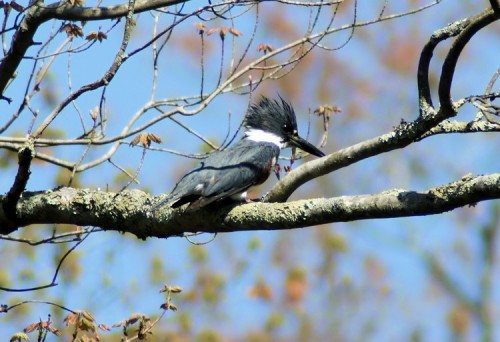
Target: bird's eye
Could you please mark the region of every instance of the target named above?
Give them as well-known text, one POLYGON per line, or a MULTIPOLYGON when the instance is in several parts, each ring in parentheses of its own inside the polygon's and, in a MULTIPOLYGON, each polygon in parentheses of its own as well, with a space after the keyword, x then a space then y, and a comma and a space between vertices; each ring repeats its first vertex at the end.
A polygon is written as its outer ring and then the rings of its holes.
POLYGON ((292 130, 293 127, 289 127, 291 126, 287 124, 284 124, 283 127, 283 129, 287 132, 295 134, 296 132, 296 130, 292 130))

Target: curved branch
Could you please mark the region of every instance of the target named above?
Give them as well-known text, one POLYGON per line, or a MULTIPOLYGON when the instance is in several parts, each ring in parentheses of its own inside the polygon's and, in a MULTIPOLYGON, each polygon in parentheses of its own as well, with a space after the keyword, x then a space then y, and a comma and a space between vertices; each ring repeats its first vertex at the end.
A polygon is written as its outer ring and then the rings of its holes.
POLYGON ((438 30, 433 33, 421 52, 418 66, 417 77, 417 82, 419 95, 420 111, 420 116, 425 116, 429 110, 433 109, 433 105, 429 82, 429 70, 434 51, 438 44, 444 40, 458 35, 463 29, 469 25, 470 21, 469 18, 449 24, 447 27, 438 30))
POLYGON ((496 11, 500 11, 500 2, 497 0, 489 0, 490 3, 492 8, 496 11))
POLYGON ((440 78, 438 90, 440 104, 442 112, 450 113, 454 113, 454 111, 451 95, 451 88, 456 66, 460 55, 462 51, 472 37, 482 29, 495 21, 500 19, 500 11, 496 11, 493 9, 488 9, 469 19, 469 24, 462 30, 453 43, 443 63, 441 76, 440 78))
POLYGON ((5 200, 1 202, 3 210, 6 214, 7 218, 15 218, 16 214, 16 206, 19 199, 25 189, 31 172, 30 171, 31 162, 35 153, 33 142, 32 140, 28 140, 26 144, 18 151, 18 163, 19 167, 16 175, 14 183, 6 195, 5 200))
MULTIPOLYGON (((63 223, 90 226, 98 226, 104 229, 132 233, 140 238, 180 236, 188 232, 226 232, 252 230, 273 230, 298 228, 322 224, 366 219, 389 218, 428 215, 442 213, 467 205, 474 205, 478 202, 493 199, 500 199, 500 173, 475 177, 467 176, 455 182, 421 192, 401 190, 393 190, 371 195, 348 196, 303 200, 286 203, 267 203, 231 204, 207 207, 187 215, 180 209, 175 210, 165 207, 157 212, 147 211, 162 199, 150 196, 139 190, 126 191, 116 194, 97 190, 66 188, 35 193, 25 193, 18 206, 18 215, 16 222, 19 227, 35 224, 50 223, 63 223)), ((0 232, 7 234, 13 230, 0 232)))

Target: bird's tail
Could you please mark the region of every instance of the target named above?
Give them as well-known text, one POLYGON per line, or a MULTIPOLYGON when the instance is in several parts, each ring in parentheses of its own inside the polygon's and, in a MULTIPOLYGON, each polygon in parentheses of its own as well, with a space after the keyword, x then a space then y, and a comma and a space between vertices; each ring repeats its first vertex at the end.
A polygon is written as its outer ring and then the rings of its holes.
POLYGON ((175 200, 173 199, 170 195, 165 198, 154 204, 152 206, 150 210, 151 211, 153 212, 156 211, 162 207, 165 206, 175 200))

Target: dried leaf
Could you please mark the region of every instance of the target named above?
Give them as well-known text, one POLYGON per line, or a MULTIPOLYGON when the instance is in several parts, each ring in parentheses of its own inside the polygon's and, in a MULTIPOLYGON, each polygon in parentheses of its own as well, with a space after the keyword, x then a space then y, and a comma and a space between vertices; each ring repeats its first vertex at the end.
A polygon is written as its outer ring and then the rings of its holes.
POLYGON ((242 33, 238 30, 234 28, 222 27, 218 27, 220 28, 212 28, 207 31, 207 35, 211 35, 216 32, 218 31, 221 39, 224 40, 225 37, 227 32, 229 32, 233 35, 236 36, 240 36, 241 34, 242 33))
POLYGON ((95 31, 88 33, 87 36, 84 38, 87 40, 96 40, 98 35, 99 34, 95 31))
POLYGON ((161 139, 159 137, 152 133, 141 133, 137 135, 136 135, 129 145, 131 146, 135 146, 136 145, 140 142, 141 143, 143 147, 148 147, 152 144, 150 142, 161 143, 161 139))
POLYGON ((171 297, 167 297, 166 302, 161 305, 160 308, 164 310, 168 310, 177 311, 177 307, 173 304, 171 303, 170 298, 171 297))
POLYGON ((96 106, 90 110, 89 113, 91 117, 94 122, 98 119, 97 118, 99 112, 99 108, 96 106))
POLYGON ((62 333, 57 329, 53 327, 51 327, 48 321, 38 321, 40 322, 33 323, 29 325, 25 328, 23 329, 24 333, 29 333, 35 330, 41 330, 45 329, 54 334, 58 336, 62 333))
POLYGON ((141 314, 135 313, 136 314, 132 314, 130 317, 123 321, 121 321, 112 325, 112 327, 116 327, 133 325, 134 324, 140 319, 149 320, 149 317, 146 316, 141 314))
POLYGON ((199 34, 203 34, 205 30, 206 27, 204 23, 201 22, 197 22, 192 24, 198 29, 199 34))
POLYGON ((221 27, 223 28, 220 28, 219 33, 220 38, 223 40, 224 40, 226 33, 228 30, 229 29, 225 27, 221 27))
POLYGON ((47 329, 50 332, 57 336, 61 336, 62 334, 62 332, 55 328, 51 326, 47 326, 46 330, 47 329))
POLYGON ((97 40, 100 42, 102 42, 102 40, 107 39, 107 35, 103 32, 97 31, 99 32, 94 32, 96 31, 89 33, 85 38, 85 39, 90 41, 91 40, 97 40))
POLYGON ((140 141, 143 146, 144 147, 149 146, 150 142, 148 138, 148 135, 143 133, 143 134, 140 135, 140 141))
POLYGON ((178 293, 182 292, 182 288, 178 286, 173 286, 175 287, 171 287, 170 290, 171 293, 178 293))
POLYGON ((112 327, 119 327, 124 326, 126 325, 126 321, 124 320, 113 324, 112 327))
POLYGON ((240 36, 241 34, 242 33, 238 30, 234 28, 229 28, 229 32, 234 36, 240 36))
POLYGON ((100 340, 98 336, 81 335, 74 341, 77 342, 98 342, 100 340))
POLYGON ((107 34, 103 32, 98 32, 98 39, 100 42, 105 39, 107 39, 107 34))
POLYGON ((79 311, 80 314, 86 319, 91 322, 94 322, 95 320, 95 319, 90 313, 90 312, 82 310, 83 311, 79 311))
POLYGON ((318 114, 319 116, 324 115, 330 116, 331 113, 338 113, 342 111, 343 110, 339 107, 335 105, 325 104, 326 105, 321 105, 317 108, 314 111, 314 113, 318 114))
POLYGON ((260 51, 258 52, 263 51, 264 53, 271 52, 275 49, 269 44, 265 44, 261 43, 262 44, 257 45, 257 50, 260 51))
POLYGON ((148 139, 153 142, 158 143, 162 143, 161 138, 156 135, 152 133, 148 133, 148 139))
POLYGON ((211 35, 219 30, 219 28, 212 28, 207 31, 207 35, 211 35))
POLYGON ((89 320, 83 316, 81 316, 79 321, 78 328, 82 330, 95 333, 97 329, 93 321, 89 320))
POLYGON ((78 320, 78 314, 76 313, 69 313, 63 320, 66 326, 73 325, 75 325, 78 320))
POLYGON ((323 116, 324 126, 324 131, 328 131, 329 127, 330 119, 332 113, 339 113, 342 111, 341 108, 335 105, 325 104, 326 105, 321 105, 317 108, 313 112, 319 116, 323 116))
POLYGON ((107 332, 111 331, 111 327, 108 326, 108 325, 100 323, 97 327, 101 330, 107 332))
POLYGON ((132 141, 131 141, 129 145, 132 146, 136 146, 139 142, 141 139, 141 135, 143 134, 139 134, 137 135, 136 135, 132 141))
POLYGON ((41 322, 37 322, 35 323, 29 324, 28 326, 23 329, 24 334, 25 333, 29 333, 35 330, 40 328, 41 326, 41 322))
POLYGON ((66 24, 61 27, 60 31, 62 31, 66 32, 67 36, 70 37, 83 37, 83 32, 80 26, 73 24, 66 24))
POLYGON ((73 6, 83 6, 84 2, 84 0, 69 0, 70 4, 73 6))

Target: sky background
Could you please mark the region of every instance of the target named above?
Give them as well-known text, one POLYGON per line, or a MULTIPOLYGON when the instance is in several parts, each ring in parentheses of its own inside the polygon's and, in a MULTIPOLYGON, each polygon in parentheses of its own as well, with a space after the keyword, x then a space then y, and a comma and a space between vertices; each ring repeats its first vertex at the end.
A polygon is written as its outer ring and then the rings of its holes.
MULTIPOLYGON (((198 236, 195 241, 208 243, 197 247, 184 238, 138 240, 134 237, 106 231, 92 235, 75 250, 77 269, 63 270, 56 287, 34 293, 0 293, 0 303, 12 303, 19 299, 55 300, 69 308, 90 311, 99 323, 114 324, 134 312, 157 315, 163 297, 158 292, 163 283, 181 286, 185 292, 198 291, 200 275, 221 286, 214 301, 178 299, 179 312, 167 312, 160 329, 178 331, 182 315, 189 315, 193 333, 210 328, 231 339, 262 328, 273 313, 281 312, 282 322, 274 333, 279 337, 295 339, 306 321, 319 337, 343 336, 343 340, 359 340, 367 328, 370 341, 401 341, 418 331, 423 341, 443 341, 452 338, 448 321, 456 301, 431 278, 424 258, 430 254, 442 262, 458 288, 472 298, 480 297, 479 279, 483 265, 480 229, 490 222, 495 201, 437 216, 352 222, 281 232, 262 231, 198 236), (308 289, 299 304, 291 305, 285 301, 283 287, 288 269, 306 269, 308 289), (248 294, 258 280, 264 280, 273 290, 273 298, 267 301, 248 294), (334 236, 345 245, 341 250, 326 253, 321 244, 327 236, 334 236)), ((310 121, 310 142, 320 142, 319 121, 307 114, 323 103, 339 105, 343 112, 332 117, 326 154, 390 131, 402 119, 410 121, 417 117, 416 67, 419 53, 433 31, 486 7, 488 2, 443 0, 439 5, 417 14, 357 29, 348 45, 333 52, 317 50, 288 77, 278 82, 267 82, 254 94, 282 95, 292 102, 299 117, 299 132, 304 136, 310 121)), ((422 190, 453 181, 468 173, 478 174, 498 172, 498 137, 494 133, 432 137, 401 150, 374 157, 313 181, 297 191, 291 199, 373 193, 395 188, 422 190)), ((160 57, 156 99, 198 94, 200 69, 198 37, 191 19, 180 25, 160 57)), ((152 53, 146 51, 127 60, 106 91, 110 136, 121 130, 125 122, 151 98, 152 53)), ((86 52, 55 59, 46 86, 57 101, 68 93, 67 75, 70 68, 73 88, 94 80, 109 66, 120 40, 122 25, 109 33, 107 40, 86 52)), ((498 39, 498 23, 475 36, 460 59, 453 88, 454 99, 482 92, 499 65, 500 45, 491 43, 498 39)), ((15 243, 1 241, 0 248, 2 275, 18 288, 49 283, 54 271, 54 258, 64 246, 42 246, 19 249, 15 243)), ((235 133, 248 104, 248 97, 228 94, 215 99, 200 115, 177 119, 216 143, 235 133)), ((177 180, 197 162, 172 154, 149 151, 138 177, 140 184, 131 186, 156 195, 170 191, 177 180)), ((291 36, 305 31, 296 25, 309 17, 304 9, 264 3, 256 40, 280 47, 291 36)), ((147 130, 161 137, 163 146, 189 154, 207 150, 203 143, 167 119, 147 130)), ((51 308, 35 303, 15 321, 15 312, 0 316, 0 340, 5 340, 30 322, 45 318, 51 308)), ((120 172, 111 164, 105 163, 80 175, 80 186, 117 191, 124 183, 115 183, 120 172)), ((52 189, 59 170, 55 166, 36 164, 27 190, 52 189)), ((220 46, 217 35, 207 37, 206 90, 214 85, 220 61, 220 46)), ((50 125, 70 137, 82 134, 76 110, 67 109, 50 125)), ((113 157, 114 162, 132 171, 141 164, 142 148, 123 146, 113 157)), ((151 14, 139 14, 128 52, 133 50, 151 36, 151 14)), ((358 3, 358 21, 371 20, 378 14, 384 1, 364 1, 358 3)), ((88 128, 92 124, 87 113, 98 104, 100 93, 84 95, 76 102, 88 128)), ((254 17, 246 14, 234 22, 243 35, 235 39, 238 50, 250 36, 254 17)), ((23 83, 31 71, 31 63, 22 63, 16 81, 8 88, 7 97, 24 92, 23 83)), ((394 13, 417 7, 424 1, 390 1, 386 13, 394 13)), ((7 192, 17 171, 12 166, 0 173, 0 191, 7 192)), ((26 134, 30 116, 26 113, 6 134, 26 134)), ((55 148, 54 155, 75 160, 84 148, 55 148)), ((339 14, 335 27, 352 22, 352 6, 339 14)), ((438 47, 432 75, 438 75, 441 60, 449 44, 438 47)), ((465 337, 476 341, 481 331, 477 321, 472 321, 465 337)), ((336 47, 348 37, 344 32, 327 37, 325 43, 336 47)), ((494 285, 491 297, 492 315, 498 319, 499 294, 494 285)), ((50 103, 42 98, 34 101, 43 117, 50 109, 50 103)), ((48 235, 47 231, 29 227, 14 234, 48 235)), ((112 21, 85 25, 86 32, 111 26, 112 21)), ((462 111, 458 118, 468 122, 476 115, 472 107, 462 111)), ((264 194, 277 180, 272 176, 254 195, 264 194)), ((90 160, 103 152, 108 147, 92 149, 85 160, 90 160)), ((0 112, 11 113, 16 106, 1 102, 0 112)), ((498 284, 497 267, 492 270, 494 284, 498 284)), ((147 114, 137 125, 156 114, 147 114)), ((189 4, 185 12, 198 5, 189 4)), ((328 16, 320 17, 324 26, 328 16)), ((48 32, 41 30, 39 40, 48 32)))

